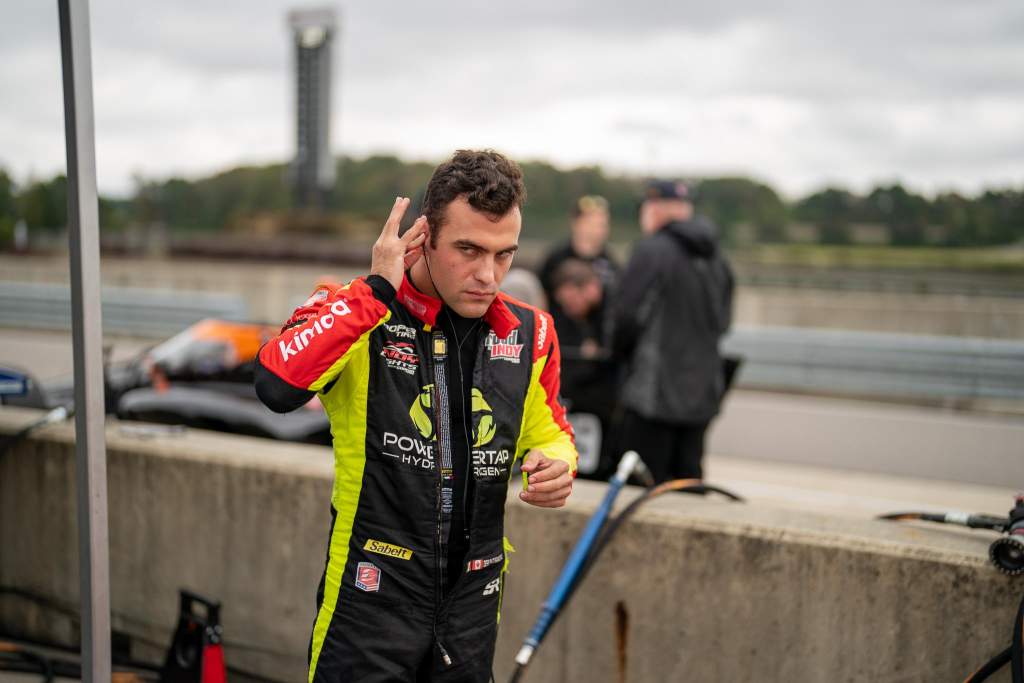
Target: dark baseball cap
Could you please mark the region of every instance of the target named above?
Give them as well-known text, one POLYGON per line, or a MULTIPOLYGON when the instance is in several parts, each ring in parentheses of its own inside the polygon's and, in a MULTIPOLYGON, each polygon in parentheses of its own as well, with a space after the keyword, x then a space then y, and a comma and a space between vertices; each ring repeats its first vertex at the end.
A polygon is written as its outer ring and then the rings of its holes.
POLYGON ((662 199, 677 200, 693 202, 694 198, 694 193, 692 188, 688 184, 679 181, 655 179, 648 182, 645 191, 644 199, 662 199))

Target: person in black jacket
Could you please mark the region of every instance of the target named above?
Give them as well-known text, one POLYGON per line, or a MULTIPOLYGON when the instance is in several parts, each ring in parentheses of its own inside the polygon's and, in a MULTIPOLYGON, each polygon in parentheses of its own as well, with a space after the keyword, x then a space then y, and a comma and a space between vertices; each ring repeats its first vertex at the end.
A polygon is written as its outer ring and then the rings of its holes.
POLYGON ((613 355, 624 367, 620 398, 623 414, 621 450, 635 449, 659 482, 680 478, 701 478, 705 431, 718 411, 725 387, 718 342, 730 326, 734 279, 730 266, 719 248, 717 229, 711 221, 694 213, 691 191, 685 184, 656 180, 649 184, 639 215, 645 237, 636 245, 619 287, 615 305, 613 355))
POLYGON ((607 343, 606 337, 608 310, 607 303, 613 295, 620 272, 620 267, 607 249, 610 216, 608 201, 599 195, 586 195, 577 199, 573 206, 570 239, 552 250, 546 257, 537 273, 548 299, 550 312, 555 316, 556 328, 561 336, 563 330, 557 326, 567 318, 555 295, 556 285, 556 275, 566 261, 582 261, 590 266, 599 279, 601 287, 601 301, 587 313, 587 324, 598 333, 597 340, 602 347, 607 343))

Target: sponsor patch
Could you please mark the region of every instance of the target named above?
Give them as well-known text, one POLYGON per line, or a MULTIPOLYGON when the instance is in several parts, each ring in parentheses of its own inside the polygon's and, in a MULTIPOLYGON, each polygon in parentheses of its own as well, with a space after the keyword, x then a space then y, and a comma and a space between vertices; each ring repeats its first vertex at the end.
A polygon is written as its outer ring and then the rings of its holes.
POLYGON ((493 557, 481 559, 470 560, 467 564, 466 572, 478 571, 484 569, 500 562, 504 559, 504 554, 502 553, 493 557))
POLYGON ((499 577, 487 583, 483 590, 482 595, 485 596, 491 595, 499 592, 501 584, 501 578, 499 577))
POLYGON ((380 569, 372 563, 366 562, 360 562, 357 566, 355 583, 356 587, 366 592, 378 592, 380 587, 380 569))
POLYGON ((415 340, 417 335, 415 328, 400 324, 385 324, 384 326, 386 330, 397 338, 415 340))
POLYGON ((375 553, 404 560, 410 560, 413 555, 413 551, 404 547, 369 538, 364 545, 364 550, 375 553))
POLYGON ((417 301, 406 295, 402 297, 402 304, 418 315, 421 316, 425 315, 427 310, 425 305, 417 301))
POLYGON ((518 364, 524 344, 520 344, 518 338, 519 330, 513 330, 508 336, 502 339, 498 338, 494 332, 491 332, 484 343, 489 350, 491 360, 502 360, 518 364))
POLYGON ((476 478, 508 477, 508 466, 512 458, 509 449, 472 449, 472 455, 473 473, 476 478))
POLYGON ((385 343, 380 354, 389 368, 398 370, 410 375, 414 375, 419 365, 419 359, 414 345, 408 342, 400 342, 390 341, 385 343))
POLYGON ((537 345, 538 351, 542 351, 546 340, 547 329, 548 327, 547 316, 543 315, 540 315, 541 323, 537 339, 537 345))
POLYGON ((406 465, 426 470, 431 470, 434 464, 433 453, 433 447, 431 443, 426 443, 419 439, 386 431, 383 436, 383 444, 382 454, 406 465))
POLYGON ((314 292, 305 302, 302 307, 310 306, 316 303, 326 301, 329 293, 327 287, 321 287, 314 292))
POLYGON ((282 362, 287 363, 290 358, 296 356, 308 347, 310 343, 333 327, 336 319, 350 314, 351 310, 346 300, 341 299, 331 304, 329 312, 321 315, 315 319, 312 325, 294 333, 288 341, 279 341, 279 346, 282 362))

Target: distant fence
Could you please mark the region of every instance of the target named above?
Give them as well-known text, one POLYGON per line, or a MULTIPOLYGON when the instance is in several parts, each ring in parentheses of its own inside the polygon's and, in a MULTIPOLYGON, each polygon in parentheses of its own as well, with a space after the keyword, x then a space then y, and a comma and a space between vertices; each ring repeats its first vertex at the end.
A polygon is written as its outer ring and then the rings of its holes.
POLYGON ((807 328, 758 327, 734 329, 723 342, 725 353, 740 355, 745 361, 738 378, 738 385, 750 388, 768 388, 899 397, 1024 400, 1024 343, 1004 340, 861 332, 807 328))
MULTIPOLYGON (((102 310, 104 331, 108 333, 149 337, 164 337, 173 335, 199 320, 210 317, 244 321, 247 316, 247 306, 243 296, 189 291, 165 291, 148 289, 104 287, 102 291, 102 310)), ((68 285, 32 283, 0 282, 0 326, 56 330, 71 329, 70 302, 70 290, 68 285)))
POLYGON ((1017 298, 1024 294, 1024 276, 1017 272, 987 272, 924 268, 917 269, 837 267, 819 267, 751 264, 738 260, 734 265, 739 283, 747 287, 777 287, 810 290, 876 292, 928 295, 977 296, 1008 298, 1017 298))
MULTIPOLYGON (((853 394, 899 398, 1024 400, 1024 341, 868 332, 799 327, 738 327, 725 338, 722 348, 728 353, 742 356, 745 360, 736 384, 742 387, 853 394)), ((241 294, 214 294, 192 291, 105 287, 103 291, 103 322, 106 333, 167 338, 203 318, 247 319, 247 302, 241 294)), ((66 285, 34 283, 0 282, 0 326, 58 330, 70 328, 70 291, 66 285)))

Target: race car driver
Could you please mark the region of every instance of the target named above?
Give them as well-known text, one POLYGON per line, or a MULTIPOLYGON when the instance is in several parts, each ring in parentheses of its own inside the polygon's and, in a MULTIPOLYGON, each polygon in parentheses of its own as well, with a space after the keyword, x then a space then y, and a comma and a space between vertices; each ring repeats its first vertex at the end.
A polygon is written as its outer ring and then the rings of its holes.
POLYGON ((370 275, 341 286, 319 288, 259 353, 255 387, 263 403, 280 412, 296 409, 318 394, 331 421, 335 466, 329 546, 309 652, 309 682, 486 681, 490 678, 505 572, 511 547, 503 535, 504 505, 514 459, 521 458, 529 481, 520 498, 538 507, 561 507, 570 493, 577 459, 572 432, 559 399, 559 349, 551 317, 498 291, 517 247, 525 191, 519 166, 494 151, 460 151, 436 169, 426 189, 422 214, 402 237, 398 228, 410 200, 398 197, 373 249, 370 275))

